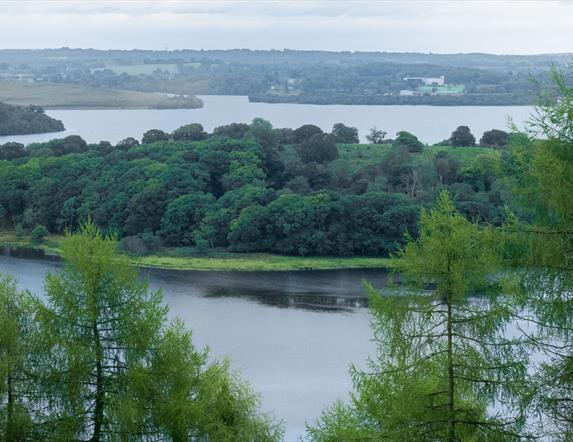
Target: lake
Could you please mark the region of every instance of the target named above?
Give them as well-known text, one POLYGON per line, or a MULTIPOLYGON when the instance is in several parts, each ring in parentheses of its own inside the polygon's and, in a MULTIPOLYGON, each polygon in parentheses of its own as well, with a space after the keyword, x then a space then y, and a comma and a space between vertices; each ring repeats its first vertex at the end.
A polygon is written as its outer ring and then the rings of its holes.
POLYGON ((359 129, 360 139, 364 141, 369 129, 375 126, 388 132, 390 138, 398 131, 405 130, 414 133, 425 143, 435 143, 448 138, 453 130, 460 125, 468 125, 478 140, 484 131, 494 128, 507 130, 509 117, 521 128, 532 112, 533 106, 463 106, 455 107, 433 106, 329 105, 249 103, 247 96, 199 96, 204 102, 204 107, 199 109, 157 110, 48 110, 47 114, 63 121, 67 131, 56 133, 0 137, 0 142, 17 141, 22 143, 43 142, 73 134, 81 135, 89 144, 107 140, 114 144, 123 139, 131 136, 140 139, 145 131, 154 128, 170 132, 183 125, 193 122, 201 123, 209 133, 215 127, 235 122, 249 123, 256 117, 266 118, 276 127, 296 128, 304 124, 314 124, 329 132, 333 125, 340 122, 359 129))
MULTIPOLYGON (((294 441, 305 432, 305 422, 312 423, 324 408, 338 398, 345 398, 351 385, 348 369, 351 362, 362 368, 368 356, 375 354, 369 324, 369 315, 361 286, 362 280, 367 279, 377 287, 385 286, 386 274, 380 270, 363 269, 359 270, 277 272, 215 272, 148 270, 142 271, 153 289, 163 288, 165 302, 170 306, 170 317, 180 316, 193 331, 194 344, 199 348, 210 346, 212 356, 229 357, 244 379, 248 380, 262 397, 262 408, 273 413, 286 423, 286 441, 294 441)), ((46 273, 57 271, 60 264, 56 262, 0 256, 0 272, 9 274, 16 278, 20 289, 27 289, 41 297, 43 291, 43 281, 46 273)))

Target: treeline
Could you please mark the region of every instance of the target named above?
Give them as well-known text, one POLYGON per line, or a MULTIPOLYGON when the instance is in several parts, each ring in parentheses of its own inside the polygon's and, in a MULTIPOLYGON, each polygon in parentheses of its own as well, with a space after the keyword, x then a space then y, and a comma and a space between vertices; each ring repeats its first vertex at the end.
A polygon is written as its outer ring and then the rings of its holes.
POLYGON ((268 442, 281 440, 282 429, 272 418, 259 412, 257 395, 231 372, 228 363, 211 359, 206 351, 197 350, 180 320, 167 322, 167 309, 163 304, 161 292, 150 291, 145 282, 138 279, 137 272, 117 250, 117 243, 113 238, 105 237, 91 224, 85 224, 79 233, 67 237, 61 247, 66 266, 58 273, 47 275, 45 282, 45 299, 41 300, 28 292, 18 290, 14 281, 0 273, 0 439, 9 442, 33 440, 54 441, 88 440, 93 442, 117 440, 152 440, 255 441, 268 442))
POLYGON ((55 234, 76 228, 90 218, 106 232, 117 232, 130 252, 147 253, 162 246, 194 247, 204 251, 214 248, 305 255, 389 255, 403 242, 406 233, 415 234, 419 208, 432 203, 440 188, 449 187, 461 211, 468 216, 498 222, 502 213, 506 190, 504 180, 508 152, 502 149, 458 148, 436 148, 424 146, 413 134, 399 132, 394 140, 372 139, 386 144, 357 145, 357 130, 337 123, 330 134, 311 124, 295 129, 275 129, 265 120, 257 119, 251 124, 233 124, 217 128, 210 135, 198 124, 186 125, 169 134, 159 130, 150 130, 143 135, 142 143, 130 137, 113 146, 106 142, 90 145, 76 135, 26 147, 12 142, 0 148, 0 188, 0 226, 25 234, 40 226, 55 234))
POLYGON ((70 48, 63 47, 52 49, 0 49, 0 67, 26 65, 30 68, 39 67, 54 67, 62 63, 67 67, 82 64, 112 62, 124 65, 182 63, 201 60, 215 62, 255 64, 281 64, 298 65, 302 64, 361 65, 372 63, 424 64, 428 66, 441 65, 445 66, 477 68, 483 67, 493 70, 522 70, 535 69, 549 71, 552 66, 566 67, 570 60, 570 54, 502 55, 479 53, 453 54, 419 53, 411 52, 347 51, 297 50, 290 49, 272 50, 232 49, 226 50, 195 50, 191 49, 175 50, 106 50, 70 48))
POLYGON ((46 115, 43 109, 37 106, 17 106, 0 103, 0 136, 53 132, 59 132, 64 130, 64 126, 62 122, 46 115))

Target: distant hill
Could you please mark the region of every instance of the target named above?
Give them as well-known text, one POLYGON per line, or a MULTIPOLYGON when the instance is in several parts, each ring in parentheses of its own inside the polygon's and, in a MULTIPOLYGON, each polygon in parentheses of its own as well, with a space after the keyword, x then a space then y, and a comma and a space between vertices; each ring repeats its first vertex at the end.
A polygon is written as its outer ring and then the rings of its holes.
POLYGON ((44 108, 59 109, 188 109, 202 107, 202 101, 194 96, 169 96, 165 94, 111 89, 69 84, 60 84, 45 82, 32 82, 12 80, 0 81, 0 102, 17 105, 38 105, 44 108))
POLYGON ((51 117, 45 114, 43 108, 36 106, 18 106, 0 103, 0 136, 53 132, 59 132, 64 130, 64 126, 62 122, 51 117))

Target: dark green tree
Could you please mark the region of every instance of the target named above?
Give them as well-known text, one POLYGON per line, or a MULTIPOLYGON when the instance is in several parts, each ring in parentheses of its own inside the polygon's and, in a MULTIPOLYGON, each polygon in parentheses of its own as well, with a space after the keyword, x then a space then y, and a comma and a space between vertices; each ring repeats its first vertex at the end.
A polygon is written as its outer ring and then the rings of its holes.
POLYGON ((418 139, 415 135, 405 131, 397 132, 396 137, 392 144, 393 147, 398 148, 405 149, 410 152, 422 152, 424 145, 418 139))
MULTIPOLYGON (((151 129, 144 133, 142 139, 142 144, 150 144, 161 141, 168 141, 170 138, 169 134, 161 130, 157 129, 151 129)), ((129 139, 122 140, 127 143, 132 147, 133 142, 129 139)))
POLYGON ((271 123, 265 119, 259 118, 255 118, 249 127, 248 134, 259 144, 265 148, 272 147, 276 145, 277 139, 275 131, 271 123))
POLYGON ((228 125, 221 126, 214 128, 213 133, 214 135, 225 136, 230 138, 239 139, 243 138, 249 130, 249 125, 244 123, 232 123, 228 125))
POLYGON ((84 139, 77 135, 71 135, 61 139, 53 140, 47 143, 49 148, 55 156, 61 156, 73 153, 79 153, 87 151, 87 143, 84 139))
POLYGON ((358 129, 354 127, 347 126, 342 123, 336 123, 333 127, 331 134, 334 137, 335 143, 355 144, 359 143, 358 129))
POLYGON ((202 125, 198 123, 192 123, 180 127, 173 132, 172 136, 175 141, 198 141, 203 140, 207 137, 207 133, 204 130, 202 125))
MULTIPOLYGON (((140 144, 138 140, 132 137, 128 137, 119 141, 117 144, 117 147, 128 150, 133 147, 137 146, 140 144)), ((150 144, 150 142, 148 143, 143 143, 146 144, 150 144)), ((145 135, 144 133, 144 137, 145 139, 145 135)), ((148 133, 147 131, 146 134, 148 133)))
POLYGON ((458 160, 450 155, 446 151, 442 151, 434 156, 433 161, 433 165, 439 178, 441 183, 446 184, 451 184, 457 181, 460 168, 460 165, 458 160))
POLYGON ((449 145, 454 146, 458 146, 465 147, 474 146, 476 141, 468 126, 464 126, 462 125, 453 131, 449 140, 449 145))
POLYGON ((26 150, 24 145, 20 143, 14 142, 8 142, 0 146, 0 160, 11 160, 23 157, 26 155, 26 150))
POLYGON ((200 192, 194 192, 190 194, 181 196, 172 201, 168 206, 161 220, 161 229, 159 234, 164 240, 167 245, 190 245, 194 243, 193 238, 194 230, 198 229, 201 222, 215 201, 212 195, 207 194, 200 192))
POLYGON ((315 125, 310 124, 306 124, 294 130, 292 134, 294 143, 299 144, 303 143, 311 138, 316 135, 322 135, 323 133, 322 129, 315 125))
POLYGON ((148 229, 154 232, 159 230, 161 219, 165 210, 167 202, 165 196, 165 190, 157 181, 152 181, 149 185, 145 187, 131 198, 127 204, 127 216, 123 226, 123 232, 128 235, 134 235, 148 229))
POLYGON ((323 134, 314 134, 297 146, 297 152, 301 160, 305 163, 320 163, 318 164, 328 163, 338 158, 339 153, 334 140, 331 135, 323 134))
POLYGON ((502 148, 507 145, 508 141, 509 134, 504 131, 496 129, 492 129, 484 132, 479 142, 480 146, 489 147, 502 148))

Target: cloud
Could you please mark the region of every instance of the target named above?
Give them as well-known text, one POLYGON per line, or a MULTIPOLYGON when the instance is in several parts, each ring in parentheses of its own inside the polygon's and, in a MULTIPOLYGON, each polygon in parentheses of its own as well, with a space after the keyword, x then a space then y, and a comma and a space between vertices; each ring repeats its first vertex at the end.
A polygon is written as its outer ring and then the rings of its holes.
POLYGON ((0 41, 3 47, 46 47, 145 48, 219 48, 248 47, 258 49, 282 48, 305 49, 445 52, 478 52, 509 53, 572 52, 573 29, 570 25, 573 8, 573 2, 553 1, 377 1, 307 1, 303 0, 275 1, 178 1, 98 0, 46 1, 20 0, 3 2, 0 11, 0 41))

